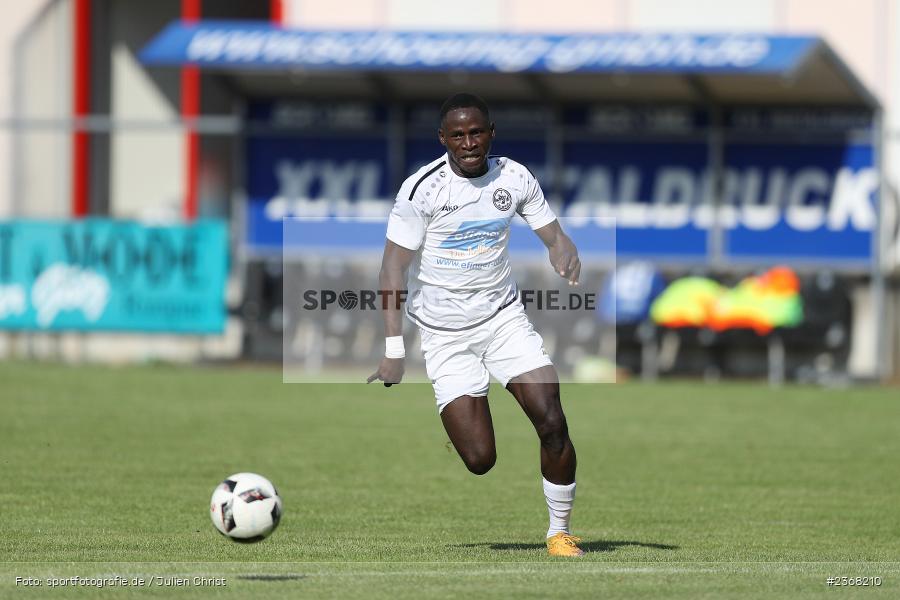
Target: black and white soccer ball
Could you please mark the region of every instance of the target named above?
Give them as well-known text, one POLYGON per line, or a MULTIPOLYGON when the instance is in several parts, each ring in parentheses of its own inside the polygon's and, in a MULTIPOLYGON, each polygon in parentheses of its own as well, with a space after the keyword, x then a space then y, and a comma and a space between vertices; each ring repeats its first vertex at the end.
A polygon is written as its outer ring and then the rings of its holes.
POLYGON ((262 540, 273 532, 280 522, 283 503, 274 485, 263 476, 252 473, 238 473, 228 477, 213 490, 210 506, 210 516, 215 527, 222 534, 240 542, 253 542, 262 540))

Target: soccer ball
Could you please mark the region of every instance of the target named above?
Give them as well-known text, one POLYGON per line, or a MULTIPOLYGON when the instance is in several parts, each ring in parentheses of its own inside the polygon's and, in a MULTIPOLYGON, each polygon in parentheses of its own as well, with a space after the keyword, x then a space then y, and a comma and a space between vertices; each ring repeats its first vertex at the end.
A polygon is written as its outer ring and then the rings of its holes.
POLYGON ((238 473, 228 477, 213 490, 210 506, 210 516, 215 527, 222 534, 240 542, 255 542, 263 539, 273 532, 278 525, 282 514, 282 501, 274 485, 266 478, 254 473, 238 473))

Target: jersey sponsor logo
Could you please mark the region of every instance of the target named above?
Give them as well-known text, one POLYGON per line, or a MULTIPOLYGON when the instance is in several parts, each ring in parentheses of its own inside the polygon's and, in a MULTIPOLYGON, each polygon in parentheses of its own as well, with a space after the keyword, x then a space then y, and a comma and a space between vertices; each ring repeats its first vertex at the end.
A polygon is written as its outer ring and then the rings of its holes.
POLYGON ((455 232, 449 234, 445 240, 441 242, 440 248, 448 248, 456 250, 470 250, 480 247, 492 247, 500 241, 503 233, 508 227, 507 219, 490 219, 488 220, 479 220, 465 221, 460 224, 455 232))
POLYGON ((502 188, 497 188, 493 194, 493 203, 496 208, 501 211, 508 211, 512 204, 512 196, 508 191, 502 188))
POLYGON ((458 226, 457 230, 446 237, 440 244, 440 249, 446 249, 446 253, 436 258, 433 264, 443 267, 448 267, 466 270, 475 269, 489 269, 500 265, 505 258, 496 256, 496 252, 505 232, 509 226, 507 219, 491 219, 487 220, 464 221, 458 226), (479 258, 486 262, 478 262, 479 258))
POLYGON ((445 204, 439 209, 443 212, 451 212, 455 211, 459 209, 459 205, 453 205, 445 204))

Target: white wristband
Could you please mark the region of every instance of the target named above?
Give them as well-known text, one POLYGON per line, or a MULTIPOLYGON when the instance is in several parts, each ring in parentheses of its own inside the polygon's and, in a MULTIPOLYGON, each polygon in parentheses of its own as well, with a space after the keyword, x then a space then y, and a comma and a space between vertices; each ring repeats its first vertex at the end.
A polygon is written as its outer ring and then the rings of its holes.
POLYGON ((405 358, 405 349, 403 336, 392 336, 385 338, 385 357, 390 359, 405 358))

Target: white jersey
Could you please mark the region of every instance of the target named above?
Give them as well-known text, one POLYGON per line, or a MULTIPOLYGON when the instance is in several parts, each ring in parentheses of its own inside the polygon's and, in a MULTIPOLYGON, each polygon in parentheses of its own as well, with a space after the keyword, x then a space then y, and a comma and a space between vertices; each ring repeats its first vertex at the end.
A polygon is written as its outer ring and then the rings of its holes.
POLYGON ((542 227, 556 220, 537 181, 524 165, 504 157, 489 157, 487 173, 474 179, 455 175, 444 155, 420 169, 402 184, 388 221, 387 238, 402 247, 418 251, 409 271, 407 314, 416 324, 429 330, 447 332, 467 330, 487 321, 515 300, 517 291, 512 280, 507 248, 510 224, 515 214, 520 214, 533 230, 542 227))

